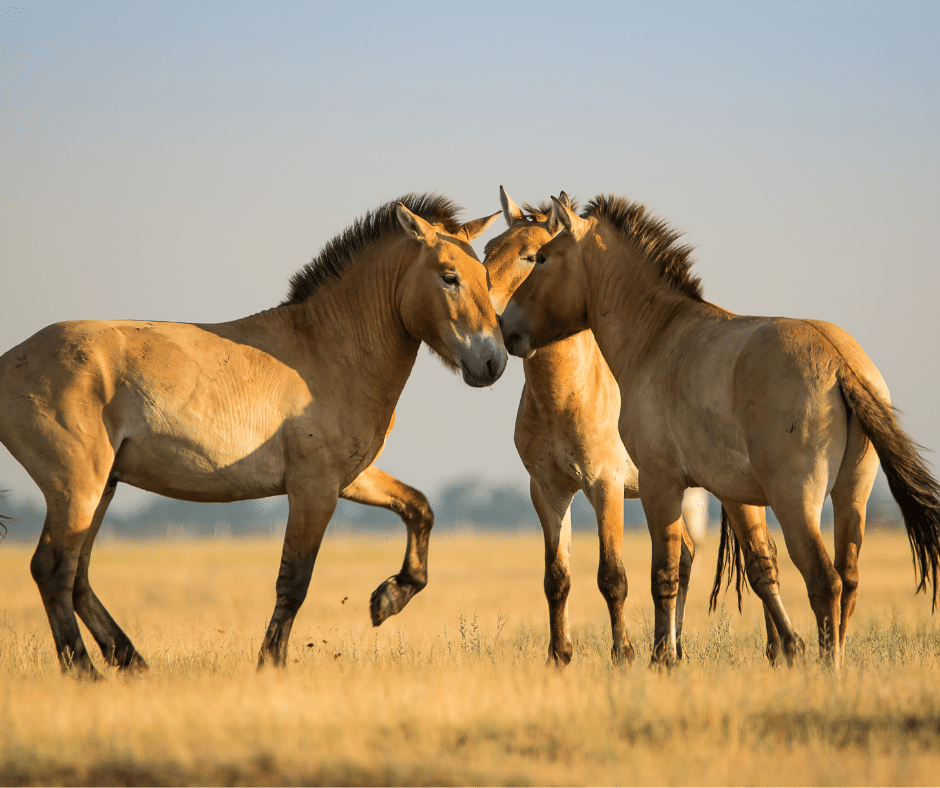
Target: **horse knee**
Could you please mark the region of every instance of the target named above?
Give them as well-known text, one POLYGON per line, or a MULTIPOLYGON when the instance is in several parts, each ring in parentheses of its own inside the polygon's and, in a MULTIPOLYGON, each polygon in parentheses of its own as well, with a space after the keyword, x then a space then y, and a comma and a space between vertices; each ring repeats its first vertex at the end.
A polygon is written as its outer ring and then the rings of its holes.
POLYGON ((570 591, 571 582, 568 567, 564 565, 554 563, 546 566, 544 581, 544 591, 550 605, 552 606, 563 605, 566 601, 570 591))
POLYGON ((626 573, 620 561, 615 563, 599 566, 597 580, 599 589, 608 604, 618 604, 624 601, 628 592, 628 583, 626 573))
POLYGON ((657 568, 652 570, 651 575, 651 592, 654 599, 674 599, 678 596, 679 580, 679 574, 678 567, 672 566, 673 567, 657 568))
POLYGON ((30 564, 30 572, 41 593, 44 594, 57 586, 62 580, 61 576, 65 566, 65 561, 56 549, 49 543, 40 543, 33 555, 30 564))
POLYGON ((415 527, 418 532, 427 532, 432 529, 434 522, 434 513, 427 498, 421 492, 415 491, 416 494, 414 500, 410 502, 406 514, 407 523, 415 527))

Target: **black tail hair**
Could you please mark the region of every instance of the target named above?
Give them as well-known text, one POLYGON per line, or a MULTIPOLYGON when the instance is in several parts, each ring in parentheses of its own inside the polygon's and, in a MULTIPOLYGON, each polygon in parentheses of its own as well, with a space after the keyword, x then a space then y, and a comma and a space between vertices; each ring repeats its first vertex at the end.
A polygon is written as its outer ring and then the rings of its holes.
POLYGON ((742 612, 742 590, 746 588, 745 581, 746 575, 743 562, 743 551, 732 529, 724 506, 721 508, 721 526, 716 573, 710 599, 709 614, 717 608, 717 599, 721 589, 722 577, 727 564, 727 589, 734 578, 737 595, 739 612, 742 612))

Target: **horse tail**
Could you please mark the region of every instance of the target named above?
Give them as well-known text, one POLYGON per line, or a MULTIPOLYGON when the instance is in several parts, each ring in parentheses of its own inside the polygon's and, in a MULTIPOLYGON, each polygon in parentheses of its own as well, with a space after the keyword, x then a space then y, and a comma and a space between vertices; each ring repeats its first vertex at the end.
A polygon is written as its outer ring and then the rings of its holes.
POLYGON ((932 476, 917 449, 920 449, 900 427, 894 408, 871 390, 846 364, 837 375, 843 397, 850 410, 857 418, 865 434, 871 442, 879 458, 891 492, 901 511, 911 548, 918 584, 916 592, 927 591, 928 582, 933 584, 932 611, 936 610, 938 598, 938 572, 940 568, 940 485, 932 476))
POLYGON ((739 612, 742 612, 742 593, 745 574, 743 564, 743 553, 739 542, 731 527, 725 508, 721 508, 721 526, 716 573, 710 599, 709 614, 717 608, 717 599, 721 589, 722 577, 727 565, 727 581, 726 588, 730 586, 733 579, 735 580, 739 612))

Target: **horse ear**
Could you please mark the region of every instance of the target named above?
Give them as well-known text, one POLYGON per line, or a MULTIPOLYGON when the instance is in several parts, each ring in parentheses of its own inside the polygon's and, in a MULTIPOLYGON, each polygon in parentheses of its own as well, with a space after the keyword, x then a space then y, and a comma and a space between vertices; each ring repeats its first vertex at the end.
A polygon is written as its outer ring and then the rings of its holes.
MULTIPOLYGON (((555 214, 554 209, 552 209, 546 218, 547 226, 548 231, 553 235, 557 234, 559 230, 559 221, 555 214)), ((557 199, 561 204, 570 209, 571 205, 570 199, 565 191, 561 191, 557 199)))
POLYGON ((408 235, 417 240, 431 247, 437 240, 437 232, 433 226, 426 221, 409 210, 403 203, 399 202, 396 207, 396 214, 400 223, 408 235))
POLYGON ((512 227, 515 222, 525 220, 524 214, 518 206, 508 195, 503 186, 501 184, 500 189, 500 199, 502 210, 508 226, 512 227))
POLYGON ((500 216, 500 212, 497 212, 492 215, 467 222, 461 225, 459 232, 465 236, 468 242, 472 241, 479 236, 500 216))
POLYGON ((580 240, 585 234, 588 228, 588 222, 575 214, 568 207, 557 198, 552 196, 552 214, 554 219, 561 224, 562 227, 574 236, 576 240, 580 240))
POLYGON ((562 202, 556 197, 552 197, 552 215, 567 231, 573 235, 576 241, 580 241, 584 236, 588 229, 588 223, 587 219, 583 219, 562 202))

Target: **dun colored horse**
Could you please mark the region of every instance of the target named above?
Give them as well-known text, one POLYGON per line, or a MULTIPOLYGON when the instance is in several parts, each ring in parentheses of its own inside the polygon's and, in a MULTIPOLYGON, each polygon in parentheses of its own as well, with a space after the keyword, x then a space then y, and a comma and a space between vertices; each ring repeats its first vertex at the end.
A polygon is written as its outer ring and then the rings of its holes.
MULTIPOLYGON (((516 420, 515 445, 530 476, 531 497, 542 526, 545 544, 545 591, 549 607, 550 636, 549 659, 567 665, 572 653, 566 608, 570 585, 571 501, 581 489, 596 512, 600 549, 597 583, 609 609, 612 635, 612 657, 615 663, 635 658, 623 615, 628 582, 622 565, 623 499, 640 498, 637 468, 624 448, 617 427, 622 405, 619 388, 589 329, 547 345, 523 361, 525 380, 516 420)), ((509 229, 486 244, 484 262, 490 278, 490 295, 499 314, 515 290, 533 269, 539 249, 556 235, 560 227, 548 204, 521 209, 500 186, 501 207, 509 229)), ((765 603, 768 637, 767 655, 774 662, 782 648, 773 616, 780 618, 785 652, 790 660, 803 647, 780 603, 775 553, 761 507, 738 506, 729 502, 726 513, 758 537, 747 554, 747 571, 765 603)), ((682 523, 676 613, 676 654, 681 657, 681 634, 684 606, 695 547, 682 523)), ((558 199, 570 209, 574 207, 564 192, 558 199)))
MULTIPOLYGON (((318 548, 339 497, 392 507, 415 492, 370 466, 384 444, 397 402, 423 340, 471 386, 489 386, 502 374, 506 359, 482 266, 467 243, 472 234, 457 222, 454 203, 437 195, 409 195, 366 215, 327 245, 318 256, 293 277, 287 299, 280 306, 233 322, 209 325, 124 321, 69 322, 49 326, 0 357, 0 439, 35 480, 46 500, 48 514, 30 567, 44 602, 62 669, 80 676, 98 677, 82 640, 75 614, 87 625, 108 663, 123 668, 146 668, 146 664, 90 588, 88 568, 94 538, 119 481, 175 498, 196 501, 232 501, 287 494, 289 513, 276 589, 276 605, 260 650, 259 664, 284 665, 292 622, 307 592, 318 548)), ((373 620, 398 611, 425 582, 429 517, 403 508, 410 535, 402 573, 382 584, 372 597, 373 620)))
MULTIPOLYGON (((552 210, 565 229, 539 251, 534 272, 519 286, 500 319, 508 351, 526 358, 536 349, 589 327, 621 388, 620 436, 639 470, 641 498, 653 539, 653 587, 656 612, 654 650, 666 662, 676 658, 676 604, 681 536, 680 508, 683 489, 700 485, 724 501, 755 506, 771 505, 781 524, 789 553, 804 578, 817 623, 821 656, 841 667, 848 621, 855 607, 859 578, 857 561, 864 531, 866 508, 879 460, 904 518, 921 591, 932 581, 935 609, 940 558, 940 490, 911 441, 898 425, 884 380, 858 344, 844 330, 822 321, 738 316, 705 301, 697 278, 690 274, 689 248, 677 244, 678 233, 646 214, 643 206, 615 196, 595 197, 581 218, 556 199, 552 210), (832 497, 835 519, 835 564, 820 535, 820 514, 826 494, 832 497)), ((752 535, 737 534, 745 544, 752 535)))

